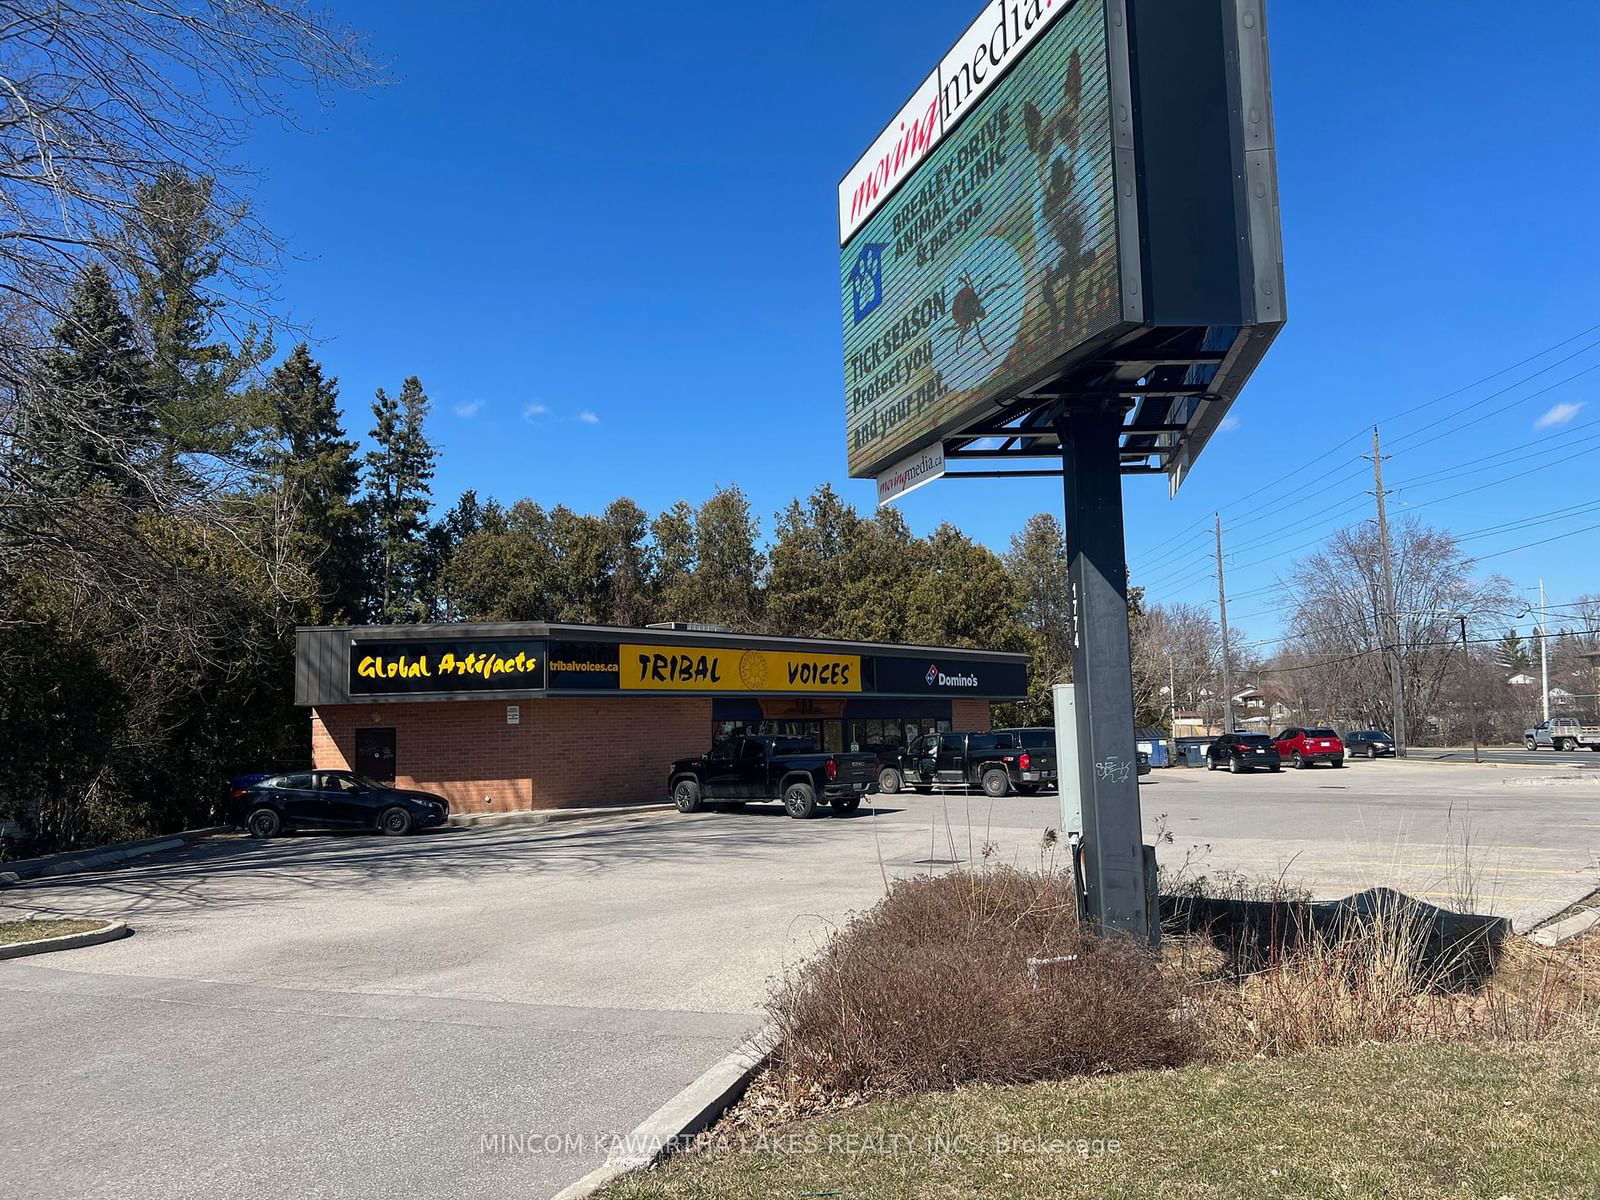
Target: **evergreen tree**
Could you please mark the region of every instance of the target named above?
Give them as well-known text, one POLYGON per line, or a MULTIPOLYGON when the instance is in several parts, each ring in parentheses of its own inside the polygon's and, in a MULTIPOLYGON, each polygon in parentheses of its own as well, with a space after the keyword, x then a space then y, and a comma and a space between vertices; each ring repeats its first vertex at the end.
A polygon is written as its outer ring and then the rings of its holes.
POLYGON ((1029 634, 1021 620, 1023 594, 999 557, 946 521, 927 540, 928 558, 909 583, 908 618, 916 641, 922 644, 1021 650, 1031 649, 1029 634))
POLYGON ((233 451, 249 432, 250 413, 238 389, 241 380, 272 353, 251 326, 236 347, 215 336, 216 317, 223 304, 217 290, 227 271, 222 248, 228 233, 216 219, 213 181, 171 168, 137 190, 135 214, 125 227, 125 260, 138 285, 134 313, 143 327, 150 350, 157 419, 164 462, 170 467, 180 455, 190 453, 225 455, 233 451))
POLYGON ((622 497, 612 502, 601 515, 608 550, 606 567, 608 579, 606 619, 609 623, 628 626, 641 626, 653 619, 655 572, 654 552, 648 541, 650 526, 646 512, 630 498, 622 497))
POLYGON ((356 442, 346 438, 339 416, 337 380, 328 378, 303 342, 273 371, 266 393, 272 437, 264 454, 269 482, 287 502, 297 547, 318 582, 318 619, 333 621, 360 617, 365 590, 364 567, 366 533, 357 499, 359 472, 356 442))
POLYGON ((459 547, 469 538, 484 528, 487 510, 478 500, 474 489, 468 489, 462 493, 457 502, 443 518, 430 525, 427 532, 427 560, 425 596, 426 607, 433 619, 451 621, 467 619, 460 611, 452 594, 450 566, 459 547))
POLYGON ((399 397, 391 397, 380 387, 372 407, 376 424, 369 435, 375 447, 366 456, 366 495, 364 502, 372 543, 374 591, 369 598, 369 612, 379 621, 397 623, 425 618, 428 550, 426 525, 436 453, 423 431, 430 404, 418 377, 406 378, 399 397))
POLYGON ((43 356, 41 377, 22 399, 19 437, 24 479, 37 495, 76 496, 97 483, 132 501, 150 495, 148 474, 155 427, 149 362, 108 272, 98 263, 84 272, 70 300, 67 314, 55 331, 56 344, 43 356))
POLYGON ((1496 646, 1495 661, 1513 675, 1526 671, 1531 663, 1530 656, 1521 638, 1515 629, 1509 629, 1496 646))

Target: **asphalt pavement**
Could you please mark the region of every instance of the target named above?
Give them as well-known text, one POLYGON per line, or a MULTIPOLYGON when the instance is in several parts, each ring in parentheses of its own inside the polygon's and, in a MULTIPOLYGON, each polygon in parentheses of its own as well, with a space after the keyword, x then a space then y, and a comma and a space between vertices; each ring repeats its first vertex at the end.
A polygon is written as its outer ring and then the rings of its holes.
MULTIPOLYGON (((1498 746, 1494 747, 1480 747, 1476 757, 1483 762, 1535 766, 1563 766, 1600 770, 1600 753, 1584 750, 1568 752, 1545 749, 1530 751, 1521 746, 1498 746)), ((1474 750, 1470 746, 1442 748, 1411 747, 1407 756, 1418 761, 1433 761, 1457 763, 1474 761, 1474 750)))
MULTIPOLYGON (((1032 866, 1061 860, 1042 834, 1059 823, 1056 797, 899 796, 851 817, 792 822, 773 805, 684 816, 668 812, 557 825, 448 831, 409 839, 307 835, 262 844, 233 836, 92 874, 39 880, 0 891, 0 918, 28 911, 115 915, 135 928, 131 939, 0 965, 9 1036, 0 1045, 8 1101, 0 1148, 10 1197, 391 1197, 536 1197, 549 1195, 604 1160, 604 1135, 627 1131, 759 1025, 769 984, 814 949, 851 912, 873 904, 891 877, 987 861, 1032 866)), ((1379 884, 1510 916, 1526 928, 1595 889, 1600 873, 1600 772, 1388 761, 1239 777, 1190 769, 1156 771, 1140 787, 1146 828, 1169 872, 1284 878, 1328 897, 1379 884)))

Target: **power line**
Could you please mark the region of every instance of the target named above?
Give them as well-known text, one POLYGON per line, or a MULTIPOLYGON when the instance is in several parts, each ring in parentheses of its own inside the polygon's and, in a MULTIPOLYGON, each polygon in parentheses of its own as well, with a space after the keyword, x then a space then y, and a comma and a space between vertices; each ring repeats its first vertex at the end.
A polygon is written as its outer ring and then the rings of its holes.
MULTIPOLYGON (((1597 323, 1507 366, 1435 398, 1383 418, 1379 423, 1399 421, 1492 381, 1548 355, 1600 329, 1597 323)), ((1364 435, 1364 429, 1334 445, 1317 457, 1239 498, 1224 505, 1219 511, 1228 512, 1291 479, 1328 458, 1364 435)), ((1600 345, 1597 340, 1469 406, 1464 412, 1497 398, 1600 345)), ((1154 554, 1205 527, 1206 522, 1200 520, 1177 531, 1172 535, 1141 553, 1141 557, 1154 554)), ((1417 434, 1402 435, 1401 441, 1411 440, 1417 434)), ((1525 402, 1531 396, 1515 403, 1525 402)))

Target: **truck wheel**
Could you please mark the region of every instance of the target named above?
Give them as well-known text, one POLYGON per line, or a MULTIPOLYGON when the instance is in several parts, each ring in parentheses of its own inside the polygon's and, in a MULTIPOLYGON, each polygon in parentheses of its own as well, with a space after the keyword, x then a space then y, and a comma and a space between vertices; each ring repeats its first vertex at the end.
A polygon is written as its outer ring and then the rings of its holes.
POLYGON ((842 815, 854 812, 860 807, 861 797, 858 793, 847 796, 836 797, 829 803, 834 815, 842 815))
POLYGON ((1010 783, 1008 775, 1003 769, 991 768, 984 771, 981 777, 981 787, 985 795, 994 798, 1005 797, 1010 791, 1010 783))
POLYGON ((796 781, 785 786, 783 801, 786 810, 793 819, 808 819, 815 816, 818 807, 815 790, 810 783, 796 781))
POLYGON ((1577 744, 1575 739, 1567 738, 1562 741, 1560 748, 1565 752, 1574 752, 1577 748, 1577 744))
POLYGON ((699 782, 690 777, 679 781, 674 787, 673 800, 678 811, 688 814, 700 811, 703 801, 699 782))
POLYGON ((1537 743, 1535 738, 1531 736, 1527 736, 1524 740, 1524 743, 1527 750, 1534 751, 1537 749, 1537 743))
POLYGON ((886 767, 879 773, 878 780, 880 791, 886 794, 896 794, 902 789, 902 779, 898 770, 891 767, 886 767))

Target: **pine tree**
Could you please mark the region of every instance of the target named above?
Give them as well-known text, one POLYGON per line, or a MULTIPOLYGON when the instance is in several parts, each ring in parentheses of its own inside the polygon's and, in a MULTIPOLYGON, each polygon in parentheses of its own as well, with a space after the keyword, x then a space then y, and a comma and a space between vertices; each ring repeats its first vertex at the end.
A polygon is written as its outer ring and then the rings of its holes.
POLYGON ((377 592, 369 598, 369 610, 379 621, 398 623, 426 617, 425 579, 429 550, 426 528, 436 453, 423 431, 430 404, 418 377, 406 379, 397 398, 378 388, 373 406, 375 424, 370 434, 374 447, 366 456, 366 495, 364 502, 371 538, 377 592))
POLYGON ((365 530, 357 498, 359 475, 356 443, 346 437, 339 417, 337 379, 324 378, 323 369, 302 342, 272 374, 266 393, 273 436, 264 455, 269 481, 287 501, 298 549, 310 565, 318 584, 320 620, 348 620, 360 616, 364 595, 365 530))
POLYGON ((1529 667, 1531 660, 1528 652, 1521 638, 1515 629, 1508 629, 1496 647, 1495 661, 1514 675, 1523 672, 1529 667))
POLYGON ((155 426, 149 362, 137 339, 135 328, 106 269, 98 264, 86 269, 71 298, 66 316, 54 331, 57 344, 44 355, 42 376, 24 399, 19 440, 25 462, 23 475, 35 492, 72 497, 99 483, 131 501, 149 496, 148 476, 155 426))
POLYGON ((138 286, 134 312, 149 345, 158 426, 164 463, 170 468, 180 455, 192 453, 228 455, 248 432, 249 414, 237 385, 271 354, 270 343, 263 343, 253 327, 246 330, 236 347, 215 336, 216 315, 223 306, 216 282, 228 273, 222 249, 228 233, 216 218, 213 181, 172 168, 161 172, 153 182, 137 190, 135 215, 126 223, 124 259, 138 286))

